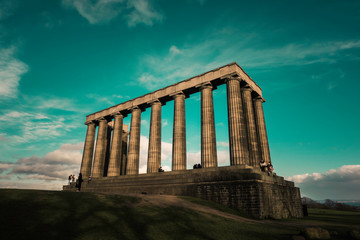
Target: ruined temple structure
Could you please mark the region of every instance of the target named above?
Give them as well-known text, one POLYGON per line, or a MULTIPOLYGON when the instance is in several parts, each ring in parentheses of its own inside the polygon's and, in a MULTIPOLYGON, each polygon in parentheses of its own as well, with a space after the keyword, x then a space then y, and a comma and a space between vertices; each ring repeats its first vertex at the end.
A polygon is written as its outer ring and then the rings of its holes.
MULTIPOLYGON (((120 194, 137 193, 183 195, 192 196, 214 201, 239 210, 257 218, 273 218, 302 217, 302 209, 299 188, 295 187, 293 182, 287 181, 282 177, 269 175, 265 172, 260 171, 259 163, 262 159, 269 163, 271 161, 263 109, 264 100, 261 89, 245 72, 237 63, 232 63, 125 102, 91 114, 86 117, 87 132, 80 171, 86 181, 88 175, 92 175, 92 182, 84 181, 81 191, 120 194), (186 98, 197 92, 201 92, 201 169, 186 169, 186 141, 185 110, 186 98), (229 136, 230 166, 218 167, 217 158, 213 98, 213 92, 221 84, 226 84, 229 136), (166 172, 157 172, 161 163, 161 115, 162 105, 169 101, 174 101, 172 165, 172 171, 166 172), (139 174, 140 129, 141 113, 147 108, 151 108, 151 115, 149 139, 147 170, 147 174, 139 174), (131 113, 130 135, 122 120, 131 113), (97 130, 97 139, 95 147, 96 128, 97 130)), ((64 191, 74 191, 74 186, 64 186, 64 191)))

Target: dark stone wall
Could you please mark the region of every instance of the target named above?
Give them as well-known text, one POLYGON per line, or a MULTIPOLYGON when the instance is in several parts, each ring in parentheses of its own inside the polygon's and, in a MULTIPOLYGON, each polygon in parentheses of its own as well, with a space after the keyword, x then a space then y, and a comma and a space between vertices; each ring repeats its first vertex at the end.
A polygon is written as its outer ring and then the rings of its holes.
MULTIPOLYGON (((147 174, 143 174, 128 176, 123 176, 96 178, 89 183, 84 179, 81 191, 90 192, 98 192, 116 194, 139 193, 177 195, 191 196, 213 201, 241 211, 257 218, 273 218, 278 219, 292 217, 302 217, 302 208, 299 188, 295 187, 293 182, 286 181, 283 177, 275 176, 270 176, 256 168, 245 165, 235 166, 210 168, 147 174)), ((74 186, 65 185, 63 191, 74 191, 74 186)))

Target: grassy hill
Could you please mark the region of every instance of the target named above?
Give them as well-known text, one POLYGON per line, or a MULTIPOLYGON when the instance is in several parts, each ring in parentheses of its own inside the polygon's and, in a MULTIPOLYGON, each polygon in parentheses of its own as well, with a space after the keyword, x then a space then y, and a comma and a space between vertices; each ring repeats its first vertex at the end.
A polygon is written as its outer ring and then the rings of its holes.
MULTIPOLYGON (((309 218, 276 221, 272 220, 249 222, 214 215, 179 206, 154 204, 139 197, 103 195, 99 194, 51 191, 23 190, 14 190, 0 189, 0 208, 1 218, 0 227, 1 239, 133 239, 217 239, 291 239, 291 236, 299 234, 301 228, 307 224, 323 225, 338 231, 337 239, 342 239, 348 229, 359 229, 360 223, 360 213, 332 211, 328 212, 310 212, 309 218)), ((193 201, 199 204, 229 212, 236 215, 236 211, 219 206, 214 203, 188 198, 182 198, 181 201, 193 201)))

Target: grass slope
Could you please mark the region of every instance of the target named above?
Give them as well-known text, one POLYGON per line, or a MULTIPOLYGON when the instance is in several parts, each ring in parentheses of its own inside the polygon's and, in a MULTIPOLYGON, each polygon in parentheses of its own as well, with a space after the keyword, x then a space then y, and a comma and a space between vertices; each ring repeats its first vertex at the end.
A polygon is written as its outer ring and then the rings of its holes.
MULTIPOLYGON (((0 189, 0 233, 1 239, 126 239, 182 239, 284 239, 291 239, 291 236, 299 233, 299 227, 273 224, 254 224, 239 222, 178 207, 159 207, 144 203, 141 199, 133 197, 102 195, 87 193, 25 190, 10 190, 0 189)), ((310 221, 322 221, 321 217, 315 217, 310 221)), ((306 220, 293 220, 300 222, 306 220)), ((359 218, 360 214, 354 216, 359 218)), ((342 218, 333 221, 341 220, 342 218)))

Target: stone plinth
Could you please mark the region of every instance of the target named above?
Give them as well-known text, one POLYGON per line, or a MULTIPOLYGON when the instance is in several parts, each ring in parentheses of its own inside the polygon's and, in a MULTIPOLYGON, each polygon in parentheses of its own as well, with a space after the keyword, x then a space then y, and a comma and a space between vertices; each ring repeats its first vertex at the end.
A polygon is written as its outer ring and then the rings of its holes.
MULTIPOLYGON (((94 178, 91 183, 83 182, 81 191, 88 192, 99 192, 113 194, 124 194, 137 193, 177 195, 193 196, 213 201, 241 211, 252 216, 259 218, 274 218, 278 219, 292 217, 302 217, 302 208, 299 188, 295 187, 293 182, 286 181, 283 177, 275 176, 270 176, 256 168, 246 165, 240 165, 236 166, 198 169, 147 174, 118 176, 102 178, 94 178)), ((63 187, 65 191, 70 191, 75 187, 67 185, 63 187)))

